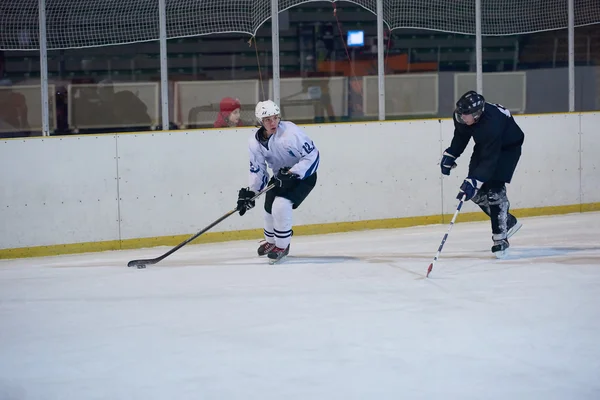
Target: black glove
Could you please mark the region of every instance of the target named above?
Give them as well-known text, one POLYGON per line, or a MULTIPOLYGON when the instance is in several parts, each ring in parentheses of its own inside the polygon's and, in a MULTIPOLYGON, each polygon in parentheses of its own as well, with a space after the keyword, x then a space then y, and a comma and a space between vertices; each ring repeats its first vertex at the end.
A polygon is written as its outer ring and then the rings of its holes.
POLYGON ((468 201, 474 197, 479 189, 483 183, 473 178, 467 177, 464 181, 460 188, 460 191, 457 196, 457 200, 461 200, 463 196, 466 196, 464 201, 468 201))
POLYGON ((289 167, 281 168, 275 177, 275 184, 279 187, 286 189, 294 185, 295 181, 299 178, 299 176, 289 171, 289 167))
POLYGON ((255 198, 255 193, 247 188, 243 188, 239 190, 237 205, 237 210, 241 216, 245 214, 245 212, 255 206, 255 201, 251 199, 255 198))
POLYGON ((442 159, 440 163, 441 169, 442 174, 446 175, 450 175, 450 173, 451 169, 455 168, 457 165, 455 161, 456 157, 449 153, 447 148, 443 155, 442 159))

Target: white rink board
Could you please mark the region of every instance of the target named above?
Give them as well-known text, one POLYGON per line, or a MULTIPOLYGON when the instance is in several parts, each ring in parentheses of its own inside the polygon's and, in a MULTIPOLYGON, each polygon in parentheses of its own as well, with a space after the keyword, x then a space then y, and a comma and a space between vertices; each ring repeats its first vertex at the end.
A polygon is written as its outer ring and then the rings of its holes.
POLYGON ((315 142, 321 153, 317 187, 297 211, 294 217, 297 224, 329 223, 428 215, 439 213, 441 194, 438 171, 435 166, 439 153, 430 149, 439 149, 439 121, 425 121, 395 122, 310 126, 305 130, 315 142), (422 165, 430 165, 434 167, 427 170, 422 165), (419 189, 415 191, 415 185, 419 185, 419 189))
POLYGON ((581 169, 581 181, 582 203, 591 203, 600 202, 600 113, 590 114, 583 114, 583 118, 581 118, 581 169))
POLYGON ((118 240, 117 163, 115 157, 115 135, 87 136, 17 140, 5 140, 0 142, 0 167, 2 171, 0 210, 0 242, 2 248, 12 248, 114 240, 118 240))
MULTIPOLYGON (((511 203, 511 208, 528 208, 576 204, 580 203, 579 192, 579 114, 552 114, 536 116, 514 116, 525 135, 525 141, 522 149, 522 153, 511 183, 507 185, 507 193, 511 203)), ((444 213, 454 213, 458 202, 455 198, 462 182, 468 173, 468 167, 473 147, 472 139, 463 155, 457 161, 458 167, 451 171, 451 177, 444 177, 444 213)), ((452 139, 454 126, 452 120, 444 120, 442 124, 442 135, 445 149, 449 146, 452 139)), ((480 210, 474 203, 468 202, 462 209, 467 212, 480 210)))
MULTIPOLYGON (((230 129, 206 131, 179 131, 145 134, 121 135, 118 139, 120 161, 119 165, 120 181, 121 215, 122 223, 121 230, 123 239, 189 234, 200 230, 236 206, 237 193, 240 188, 248 185, 248 140, 254 129, 230 129)), ((234 214, 211 231, 228 231, 262 226, 262 213, 251 212, 243 217, 234 214)))
MULTIPOLYGON (((248 184, 247 142, 254 128, 237 129, 178 131, 134 134, 0 140, 0 166, 4 172, 1 184, 3 193, 0 214, 3 223, 0 232, 0 249, 188 234, 196 232, 234 208, 239 188, 248 184)), ((303 127, 322 153, 317 186, 302 206, 294 214, 294 225, 344 222, 434 215, 454 213, 457 202, 455 197, 461 182, 466 175, 472 146, 468 147, 449 177, 441 177, 439 165, 442 152, 449 145, 453 131, 452 120, 432 120, 313 125, 303 127)), ((599 168, 596 154, 600 154, 600 139, 597 134, 600 113, 517 116, 526 136, 522 157, 509 190, 512 208, 526 208, 600 202, 599 168), (580 137, 584 149, 580 174, 580 137)), ((263 199, 259 199, 256 208, 243 217, 233 215, 214 228, 214 232, 261 228, 263 199)), ((465 206, 464 211, 479 211, 470 201, 465 206)))
MULTIPOLYGON (((248 184, 248 140, 254 129, 201 131, 122 135, 118 137, 122 234, 123 239, 183 234, 198 231, 234 207, 239 188, 248 184)), ((410 160, 427 155, 429 165, 435 165, 438 154, 426 151, 433 146, 439 147, 439 121, 414 121, 406 123, 344 124, 337 126, 308 126, 304 128, 321 152, 317 186, 294 215, 295 225, 405 217, 434 214, 440 211, 441 191, 437 169, 432 167, 428 172, 420 171, 418 163, 412 162, 399 168, 398 160, 410 160), (367 130, 371 133, 381 131, 380 137, 365 148, 364 137, 367 130), (417 193, 412 190, 417 175, 419 181, 432 182, 417 193), (379 157, 391 148, 394 148, 395 157, 379 157)), ((216 232, 245 229, 262 228, 262 198, 256 208, 242 217, 232 216, 211 230, 216 232)))
MULTIPOLYGON (((464 152, 456 161, 457 167, 452 170, 449 176, 441 175, 439 164, 444 150, 450 146, 454 130, 453 120, 449 119, 441 120, 441 130, 442 144, 436 164, 436 170, 440 175, 442 182, 442 190, 443 212, 446 214, 453 214, 456 210, 458 202, 456 196, 463 181, 468 176, 468 169, 470 158, 473 148, 473 143, 472 139, 464 152)), ((472 202, 466 202, 462 208, 462 212, 472 212, 480 209, 472 202)))
POLYGON ((580 203, 579 160, 579 114, 553 114, 545 116, 520 116, 515 117, 525 134, 525 140, 522 151, 522 155, 514 175, 513 182, 507 186, 512 208, 528 208, 576 204, 580 203))

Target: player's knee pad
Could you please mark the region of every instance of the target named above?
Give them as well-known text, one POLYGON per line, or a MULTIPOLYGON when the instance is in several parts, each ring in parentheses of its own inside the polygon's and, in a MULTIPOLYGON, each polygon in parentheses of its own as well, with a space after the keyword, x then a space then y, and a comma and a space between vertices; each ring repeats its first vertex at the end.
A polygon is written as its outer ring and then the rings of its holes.
POLYGON ((292 210, 293 203, 288 199, 281 197, 276 197, 273 203, 272 209, 274 233, 276 242, 279 247, 283 246, 286 247, 289 243, 289 241, 293 233, 292 228, 292 210))
POLYGON ((278 219, 282 217, 284 218, 291 217, 293 207, 293 203, 289 199, 281 197, 276 197, 273 202, 272 207, 272 214, 274 219, 278 219))
POLYGON ((480 190, 475 195, 471 200, 476 204, 480 206, 481 207, 487 207, 489 206, 488 199, 488 193, 489 192, 480 190))
POLYGON ((490 189, 487 193, 487 200, 489 205, 497 205, 508 204, 508 199, 506 193, 506 187, 502 187, 500 188, 496 188, 490 189))

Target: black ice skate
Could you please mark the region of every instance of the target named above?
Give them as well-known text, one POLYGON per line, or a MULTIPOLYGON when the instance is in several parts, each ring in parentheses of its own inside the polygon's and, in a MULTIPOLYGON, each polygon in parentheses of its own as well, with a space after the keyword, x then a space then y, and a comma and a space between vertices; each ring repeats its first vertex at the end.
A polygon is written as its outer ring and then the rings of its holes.
POLYGON ((508 223, 507 239, 511 238, 522 226, 523 224, 517 220, 517 218, 509 214, 508 223))
POLYGON ((493 240, 494 244, 491 249, 492 253, 499 259, 503 258, 507 255, 507 251, 510 245, 507 239, 505 238, 497 238, 501 235, 493 235, 493 240))
POLYGON ((268 254, 269 262, 271 265, 280 262, 282 259, 288 255, 290 247, 290 245, 288 245, 286 249, 283 249, 278 247, 274 247, 268 254))
POLYGON ((258 255, 258 256, 262 256, 266 255, 276 247, 274 243, 270 243, 266 241, 262 241, 257 251, 258 255))

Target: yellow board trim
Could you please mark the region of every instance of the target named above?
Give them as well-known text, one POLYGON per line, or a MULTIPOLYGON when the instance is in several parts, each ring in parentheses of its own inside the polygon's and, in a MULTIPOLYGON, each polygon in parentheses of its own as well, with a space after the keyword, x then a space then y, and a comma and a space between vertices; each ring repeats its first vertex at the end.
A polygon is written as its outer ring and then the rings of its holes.
MULTIPOLYGON (((49 256, 117 250, 145 248, 159 246, 175 246, 187 239, 192 235, 178 235, 147 238, 108 241, 18 248, 4 249, 0 250, 0 259, 6 259, 49 256)), ((453 215, 447 215, 439 215, 346 222, 305 225, 294 227, 294 234, 299 235, 310 235, 347 232, 376 229, 390 229, 424 225, 448 223, 453 215)), ((529 217, 600 211, 600 203, 588 203, 572 205, 517 209, 510 212, 518 217, 529 217)), ((219 232, 208 232, 193 241, 194 244, 257 239, 262 237, 262 229, 219 232)), ((458 222, 482 221, 487 219, 486 215, 480 212, 462 213, 458 222)))

